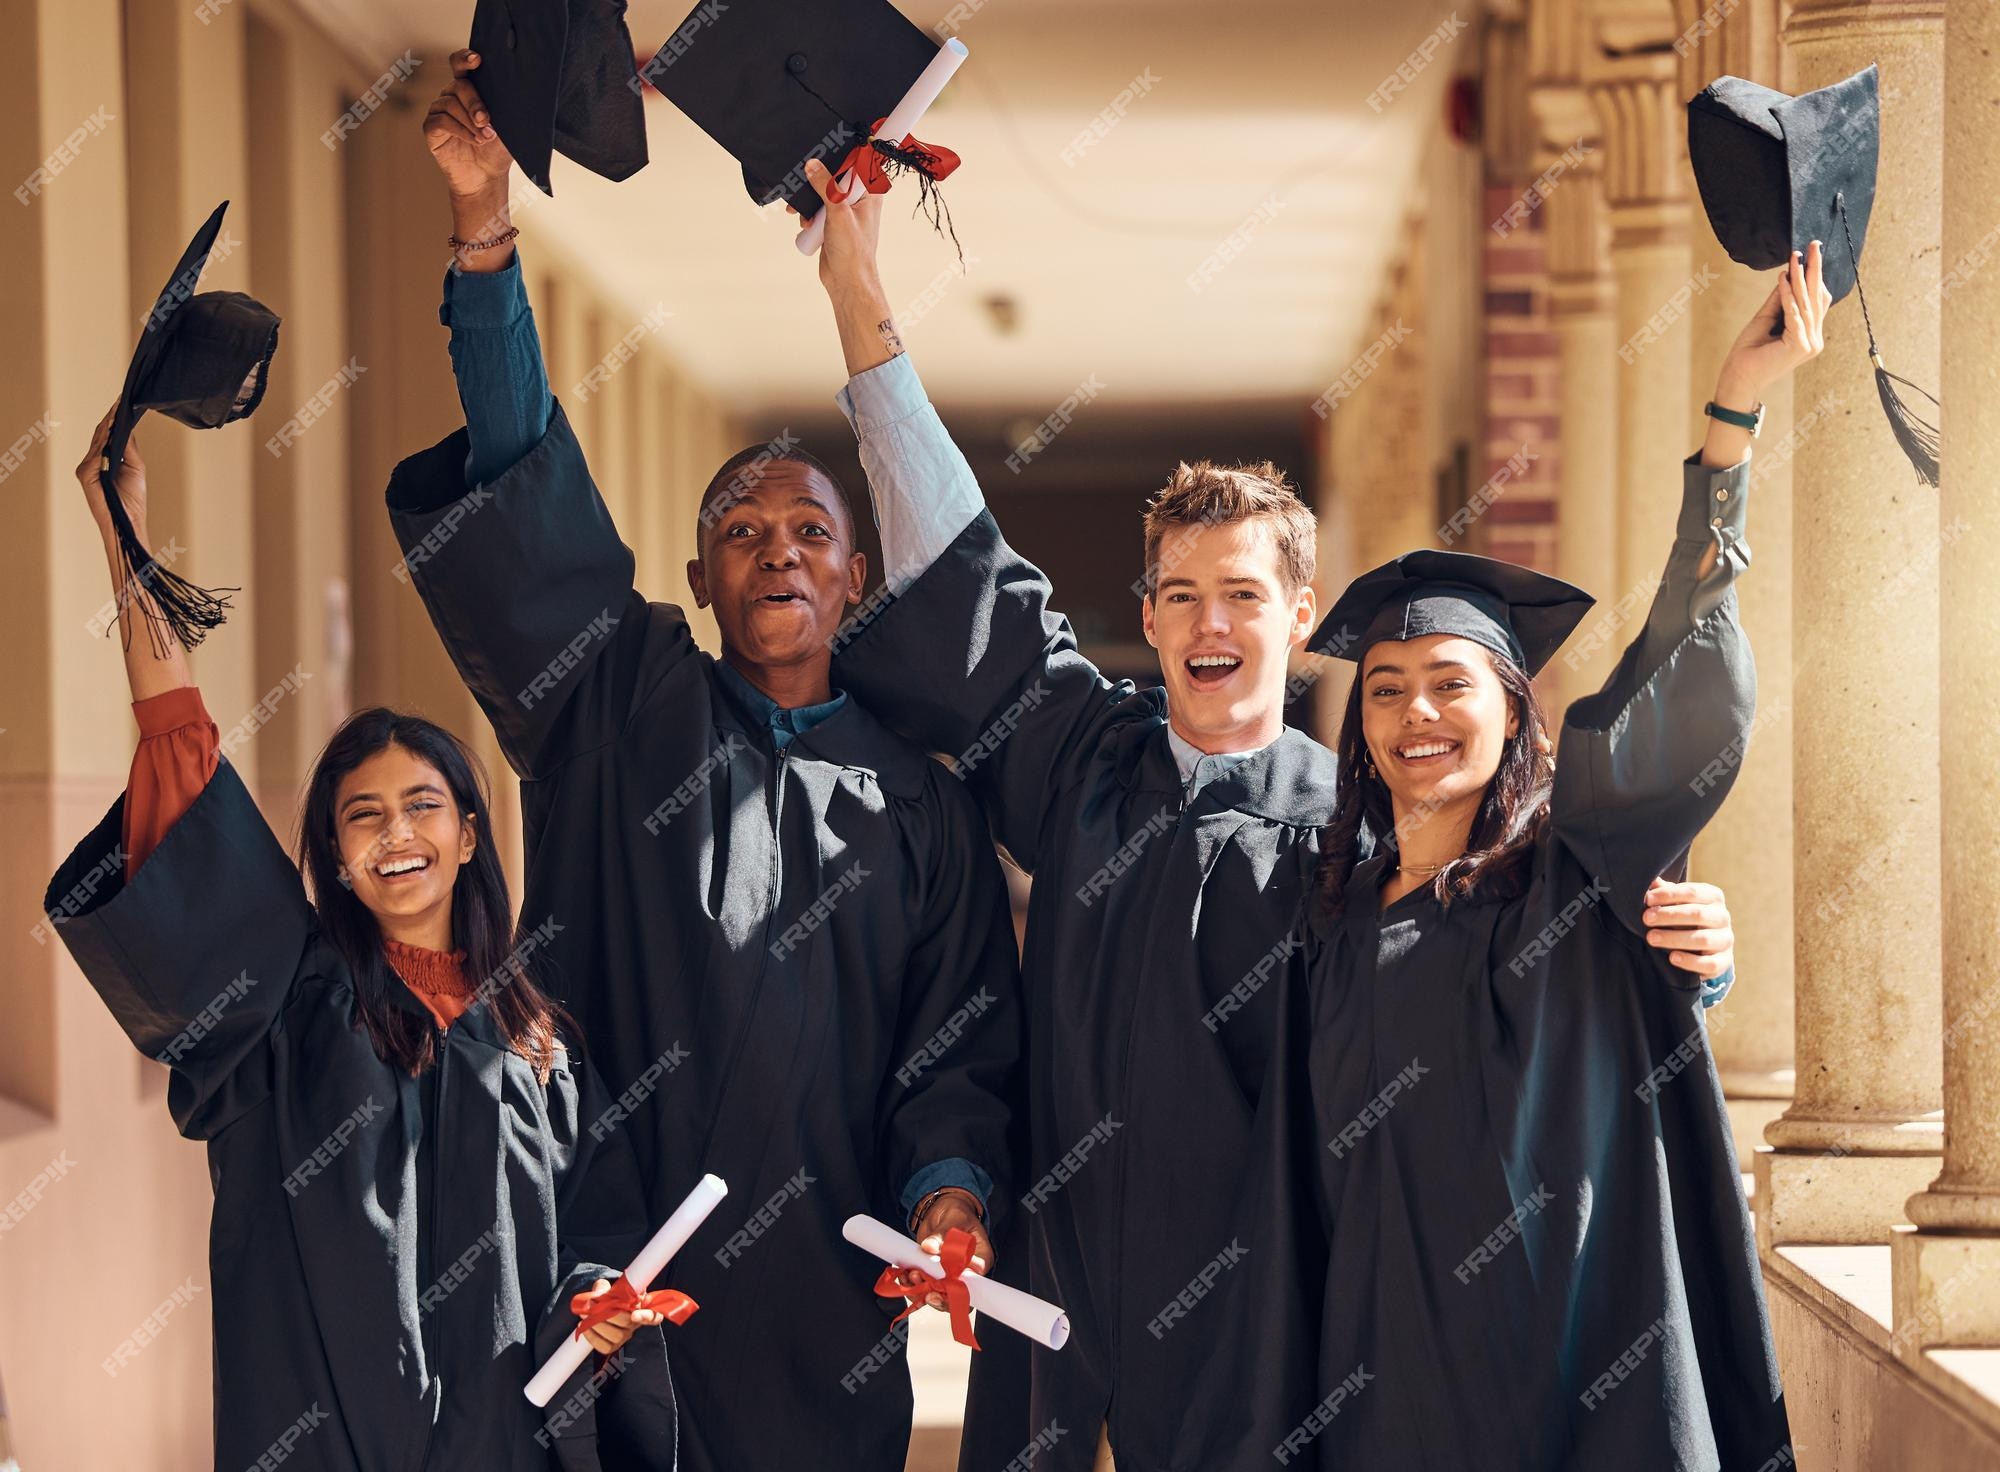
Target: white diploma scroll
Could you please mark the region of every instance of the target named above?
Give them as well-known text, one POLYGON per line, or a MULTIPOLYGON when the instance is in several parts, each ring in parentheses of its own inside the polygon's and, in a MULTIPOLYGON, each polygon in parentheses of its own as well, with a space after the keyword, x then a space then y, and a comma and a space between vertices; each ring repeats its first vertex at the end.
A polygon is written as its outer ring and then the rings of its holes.
MULTIPOLYGON (((879 136, 898 143, 915 132, 923 117, 969 54, 967 47, 955 37, 947 40, 904 97, 891 112, 879 130, 879 136)), ((795 240, 801 253, 809 256, 817 252, 823 239, 825 213, 822 207, 799 233, 795 240)), ((843 198, 855 182, 851 171, 844 169, 836 176, 835 189, 843 198)))
MULTIPOLYGON (((638 1253, 622 1275, 637 1293, 643 1293, 728 1193, 724 1181, 713 1175, 705 1175, 648 1243, 638 1253)), ((572 1334, 550 1357, 525 1387, 526 1398, 537 1407, 544 1406, 570 1377, 594 1352, 586 1339, 572 1334)))
MULTIPOLYGON (((972 1307, 985 1316, 1008 1327, 1053 1350, 1060 1350, 1069 1338, 1070 1326, 1066 1313, 1058 1307, 1012 1287, 968 1271, 962 1277, 972 1307)), ((901 1232, 867 1215, 854 1215, 844 1223, 843 1235, 851 1244, 893 1266, 920 1269, 936 1279, 946 1276, 938 1257, 923 1253, 917 1243, 901 1232)))

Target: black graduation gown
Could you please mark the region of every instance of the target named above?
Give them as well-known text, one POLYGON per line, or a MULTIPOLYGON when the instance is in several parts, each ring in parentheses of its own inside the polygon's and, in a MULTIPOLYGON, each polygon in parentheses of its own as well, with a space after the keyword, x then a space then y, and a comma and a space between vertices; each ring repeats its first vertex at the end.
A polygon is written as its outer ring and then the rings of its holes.
MULTIPOLYGON (((215 1200, 209 1250, 213 1301, 215 1469, 234 1472, 280 1454, 288 1472, 525 1472, 598 1467, 599 1417, 629 1416, 632 1433, 668 1447, 647 1464, 672 1471, 673 1396, 661 1330, 640 1330, 622 1353, 621 1371, 586 1393, 595 1366, 580 1368, 550 1404, 576 1409, 551 1432, 521 1392, 537 1367, 574 1327, 567 1296, 617 1272, 644 1239, 637 1180, 620 1139, 596 1140, 587 1126, 604 1101, 568 1049, 544 1087, 527 1061, 505 1047, 481 1003, 445 1031, 439 1064, 416 1080, 378 1059, 357 1013, 353 972, 320 933, 301 880, 227 760, 127 885, 120 857, 90 900, 58 933, 136 1046, 170 1064, 168 1105, 183 1136, 206 1141, 215 1200)), ((121 844, 123 797, 55 874, 48 909, 121 844)), ((393 998, 416 1011, 422 1004, 399 988, 393 998)))
POLYGON ((1331 1257, 1324 1294, 1320 1412, 1285 1449, 1291 1466, 1520 1472, 1568 1469, 1758 1472, 1790 1465, 1787 1423, 1735 1150, 1702 1018, 1702 985, 1643 942, 1643 896, 1654 874, 1673 872, 1728 790, 1754 713, 1755 677, 1731 585, 1748 560, 1740 538, 1748 468, 1714 472, 1689 464, 1678 539, 1646 624, 1601 692, 1572 706, 1560 739, 1549 831, 1515 890, 1440 905, 1426 886, 1381 909, 1382 856, 1356 866, 1342 907, 1318 903, 1304 960, 1311 973, 1311 1079, 1331 1257), (1695 576, 1718 512, 1727 549, 1708 578, 1695 576))
POLYGON ((875 1472, 903 1465, 913 1398, 897 1341, 891 1365, 873 1358, 900 1303, 872 1295, 881 1264, 845 1243, 839 1228, 856 1211, 902 1226, 901 1191, 920 1167, 962 1157, 1007 1182, 1020 1023, 1017 961, 1000 866, 975 804, 945 769, 879 725, 856 699, 776 752, 768 731, 738 708, 677 607, 647 602, 560 408, 543 439, 495 482, 466 493, 464 431, 397 467, 387 494, 399 542, 414 547, 447 518, 456 531, 413 575, 437 629, 523 781, 527 868, 524 915, 556 917, 556 982, 626 1118, 655 1217, 663 1220, 701 1172, 720 1175, 731 1194, 662 1278, 703 1304, 674 1341, 683 1464, 702 1472, 794 1467, 875 1472))
MULTIPOLYGON (((844 646, 836 677, 926 746, 955 755, 1012 860, 1034 877, 1022 959, 1029 1009, 1030 1144, 1027 1287, 1067 1308, 1074 1334, 1061 1352, 1032 1348, 1032 1391, 1020 1387, 1024 1341, 994 1327, 974 1365, 963 1468, 1000 1469, 1054 1423, 1034 1467, 1087 1470, 1106 1419, 1120 1472, 1210 1472, 1269 1467, 1270 1447, 1311 1397, 1310 1353, 1300 1352, 1299 1224, 1318 1237, 1311 1196, 1284 1173, 1256 1170, 1283 1091, 1271 1075, 1283 958, 1302 942, 1295 922, 1316 860, 1316 830, 1333 809, 1333 756, 1295 730, 1206 783, 1188 804, 1168 740, 1164 691, 1108 682, 1079 651, 1067 621, 1050 610, 1047 579, 1007 545, 984 510, 933 565, 844 646)), ((1021 1253, 998 1247, 1002 1275, 1017 1272, 1021 1253)))

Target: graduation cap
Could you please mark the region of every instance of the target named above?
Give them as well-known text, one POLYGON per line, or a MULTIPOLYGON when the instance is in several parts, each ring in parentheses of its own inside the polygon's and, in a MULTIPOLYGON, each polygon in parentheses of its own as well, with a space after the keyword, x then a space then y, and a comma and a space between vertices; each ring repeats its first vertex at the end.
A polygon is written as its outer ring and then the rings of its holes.
POLYGON ((616 183, 630 177, 648 163, 642 88, 636 78, 634 49, 625 19, 626 0, 477 0, 469 45, 481 58, 475 82, 499 136, 521 169, 546 194, 553 195, 549 175, 553 151, 616 183))
POLYGON ((194 292, 217 237, 229 202, 224 200, 196 232, 147 317, 116 407, 100 466, 107 504, 129 578, 136 576, 152 594, 159 611, 147 615, 165 624, 185 648, 198 646, 207 631, 223 623, 229 589, 208 590, 189 583, 157 562, 139 541, 115 485, 134 426, 151 409, 192 428, 213 428, 249 416, 263 399, 276 347, 280 319, 256 299, 236 291, 194 292))
POLYGON ((1371 646, 1384 640, 1405 641, 1433 635, 1463 636, 1513 660, 1533 676, 1549 661, 1596 601, 1574 585, 1516 564, 1457 551, 1419 550, 1404 554, 1354 579, 1336 601, 1308 644, 1313 651, 1360 663, 1371 646))
POLYGON ((949 230, 949 216, 933 186, 960 163, 951 151, 917 142, 909 135, 966 49, 954 40, 943 47, 885 0, 732 0, 725 6, 704 0, 642 71, 647 79, 741 163, 746 189, 759 206, 783 199, 810 222, 822 204, 802 168, 809 159, 820 159, 836 177, 850 167, 872 194, 887 191, 890 173, 913 173, 932 225, 949 230))
POLYGON ((1899 384, 1938 404, 1927 391, 1886 369, 1877 345, 1860 280, 1859 261, 1875 196, 1880 123, 1877 67, 1872 65, 1839 83, 1795 97, 1734 76, 1720 77, 1688 102, 1688 150, 1703 204, 1716 237, 1733 260, 1762 271, 1789 265, 1793 251, 1804 251, 1814 239, 1822 243, 1822 278, 1835 302, 1858 289, 1879 393, 1896 438, 1926 484, 1938 483, 1939 431, 1904 404, 1899 384))

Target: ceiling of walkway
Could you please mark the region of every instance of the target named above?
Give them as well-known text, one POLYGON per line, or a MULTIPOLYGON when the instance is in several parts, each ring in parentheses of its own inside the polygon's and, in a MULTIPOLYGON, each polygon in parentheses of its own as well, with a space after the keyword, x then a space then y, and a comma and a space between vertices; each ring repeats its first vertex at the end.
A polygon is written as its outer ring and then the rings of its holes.
MULTIPOLYGON (((1375 111, 1368 97, 1454 8, 1431 0, 992 0, 901 0, 904 13, 929 28, 958 11, 971 57, 921 133, 965 157, 947 192, 968 265, 961 275, 949 244, 892 207, 883 248, 884 275, 934 397, 943 403, 1039 413, 1090 380, 1115 403, 1310 400, 1356 351, 1414 181, 1418 147, 1459 50, 1477 44, 1468 24, 1409 88, 1375 111), (1130 88, 1125 107, 1103 134, 1071 147, 1130 88), (1234 232, 1241 250, 1226 263, 1215 255, 1234 232)), ((825 406, 841 362, 812 267, 794 252, 781 206, 761 213, 747 201, 734 163, 662 97, 649 97, 650 167, 618 187, 557 159, 554 201, 537 223, 587 259, 636 321, 661 303, 673 313, 663 331, 682 359, 731 402, 762 412, 825 406)), ((364 63, 411 48, 438 61, 468 33, 472 0, 306 0, 364 63)), ((690 0, 634 0, 629 14, 636 45, 656 47, 688 11, 690 0)), ((433 88, 428 65, 412 86, 433 88)))

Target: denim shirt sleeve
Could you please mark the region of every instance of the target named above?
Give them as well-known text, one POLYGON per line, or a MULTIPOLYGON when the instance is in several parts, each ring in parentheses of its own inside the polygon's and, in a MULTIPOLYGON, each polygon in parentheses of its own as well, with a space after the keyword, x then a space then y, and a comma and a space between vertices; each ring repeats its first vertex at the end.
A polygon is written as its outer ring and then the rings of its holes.
POLYGON ((993 1184, 987 1173, 969 1161, 961 1158, 951 1158, 935 1162, 918 1170, 906 1185, 901 1200, 906 1219, 925 1196, 940 1189, 956 1187, 969 1191, 977 1198, 983 1214, 990 1216, 988 1200, 993 1184))
POLYGON ((886 581, 891 588, 907 587, 937 560, 985 506, 976 478, 935 411, 906 353, 853 377, 836 399, 856 435, 882 540, 886 581))

